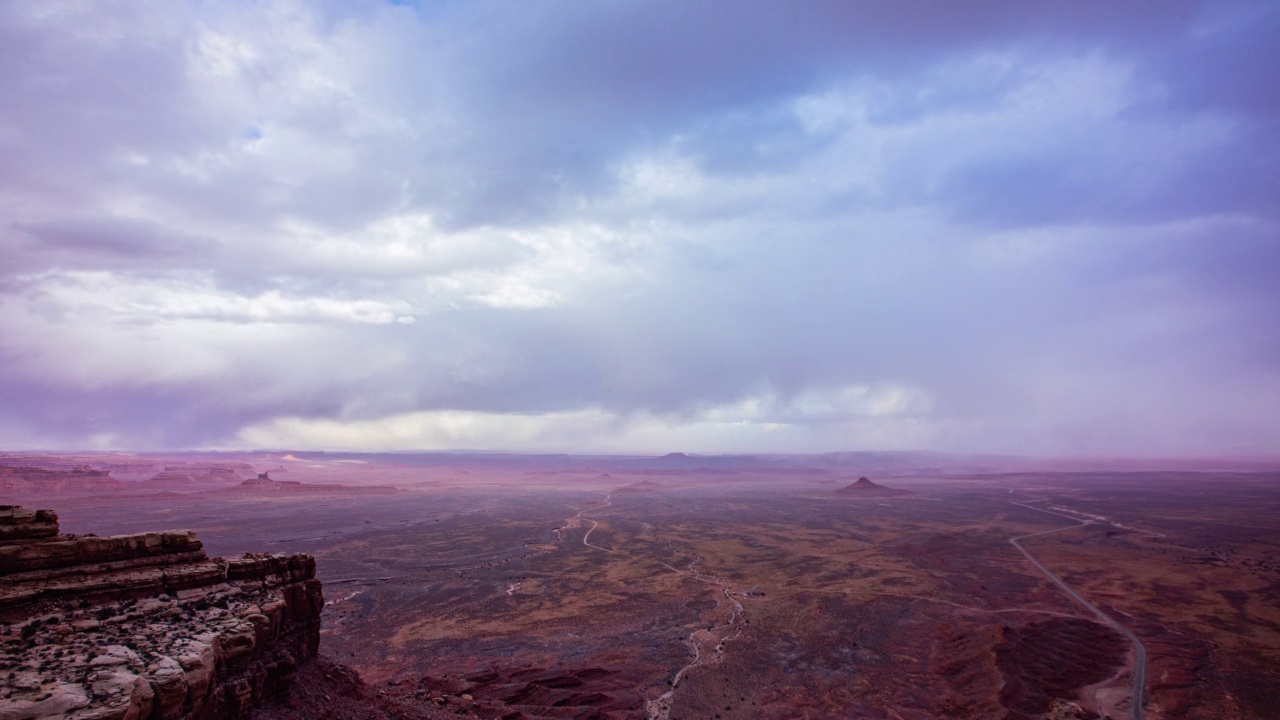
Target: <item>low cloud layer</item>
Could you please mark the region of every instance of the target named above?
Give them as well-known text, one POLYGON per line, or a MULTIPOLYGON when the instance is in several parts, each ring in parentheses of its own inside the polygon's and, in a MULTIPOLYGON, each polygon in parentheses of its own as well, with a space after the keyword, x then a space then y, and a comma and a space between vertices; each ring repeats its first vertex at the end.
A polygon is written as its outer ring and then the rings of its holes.
POLYGON ((963 8, 926 3, 694 3, 76 2, 6 3, 0 25, 0 149, 0 446, 57 448, 505 449, 539 451, 809 451, 879 448, 1069 454, 1280 454, 1280 88, 1271 76, 1280 59, 1280 10, 1273 2, 973 3, 963 8))

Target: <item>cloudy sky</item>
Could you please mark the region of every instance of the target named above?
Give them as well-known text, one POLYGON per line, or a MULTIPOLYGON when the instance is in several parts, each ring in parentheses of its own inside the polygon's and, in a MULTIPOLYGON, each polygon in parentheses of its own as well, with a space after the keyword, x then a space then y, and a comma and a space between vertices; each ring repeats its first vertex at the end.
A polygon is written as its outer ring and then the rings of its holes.
POLYGON ((0 4, 0 447, 70 449, 260 448, 699 452, 926 449, 1044 454, 1280 454, 1280 4, 1273 1, 803 2, 653 0, 189 1, 19 0, 0 4))

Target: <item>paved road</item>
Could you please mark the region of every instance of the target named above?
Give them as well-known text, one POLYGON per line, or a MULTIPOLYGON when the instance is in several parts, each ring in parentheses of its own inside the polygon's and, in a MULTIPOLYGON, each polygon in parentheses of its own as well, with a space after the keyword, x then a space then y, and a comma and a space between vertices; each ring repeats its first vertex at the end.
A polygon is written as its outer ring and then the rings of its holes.
POLYGON ((1090 521, 1083 521, 1067 515, 1020 503, 1014 502, 1018 506, 1077 521, 1076 525, 1014 537, 1009 541, 1037 568, 1075 601, 1095 614, 1099 619, 1125 636, 1133 643, 1136 653, 1133 681, 1131 716, 1132 720, 1142 720, 1144 716, 1143 709, 1147 655, 1145 646, 1133 633, 1081 596, 1056 575, 1046 568, 1019 542, 1028 538, 1060 532, 1091 524, 1090 521))

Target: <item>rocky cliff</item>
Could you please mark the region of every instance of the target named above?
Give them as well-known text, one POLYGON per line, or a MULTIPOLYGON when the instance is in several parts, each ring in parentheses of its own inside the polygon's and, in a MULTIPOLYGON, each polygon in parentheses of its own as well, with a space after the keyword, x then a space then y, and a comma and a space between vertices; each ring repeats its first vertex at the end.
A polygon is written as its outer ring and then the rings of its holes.
POLYGON ((55 513, 0 505, 0 720, 59 718, 72 720, 248 718, 256 705, 288 688, 298 666, 317 654, 323 597, 312 557, 303 555, 253 554, 230 560, 206 557, 199 539, 191 531, 162 532, 107 538, 59 534, 55 513))

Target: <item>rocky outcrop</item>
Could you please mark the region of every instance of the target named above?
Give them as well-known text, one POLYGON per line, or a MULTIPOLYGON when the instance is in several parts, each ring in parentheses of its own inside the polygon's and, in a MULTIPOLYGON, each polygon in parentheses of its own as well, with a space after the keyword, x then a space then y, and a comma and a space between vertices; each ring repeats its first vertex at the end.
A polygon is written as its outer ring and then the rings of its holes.
POLYGON ((56 514, 45 510, 31 510, 15 506, 0 506, 0 544, 17 543, 27 543, 51 539, 58 535, 58 523, 56 514))
POLYGON ((911 491, 888 487, 878 484, 864 476, 859 478, 854 482, 836 491, 842 494, 864 497, 881 497, 911 494, 911 491))
POLYGON ((288 688, 298 666, 317 655, 323 598, 313 558, 303 555, 249 554, 237 559, 208 558, 194 533, 178 531, 105 538, 58 534, 56 514, 6 506, 0 508, 0 720, 63 718, 70 720, 166 720, 248 718, 255 706, 288 688))

